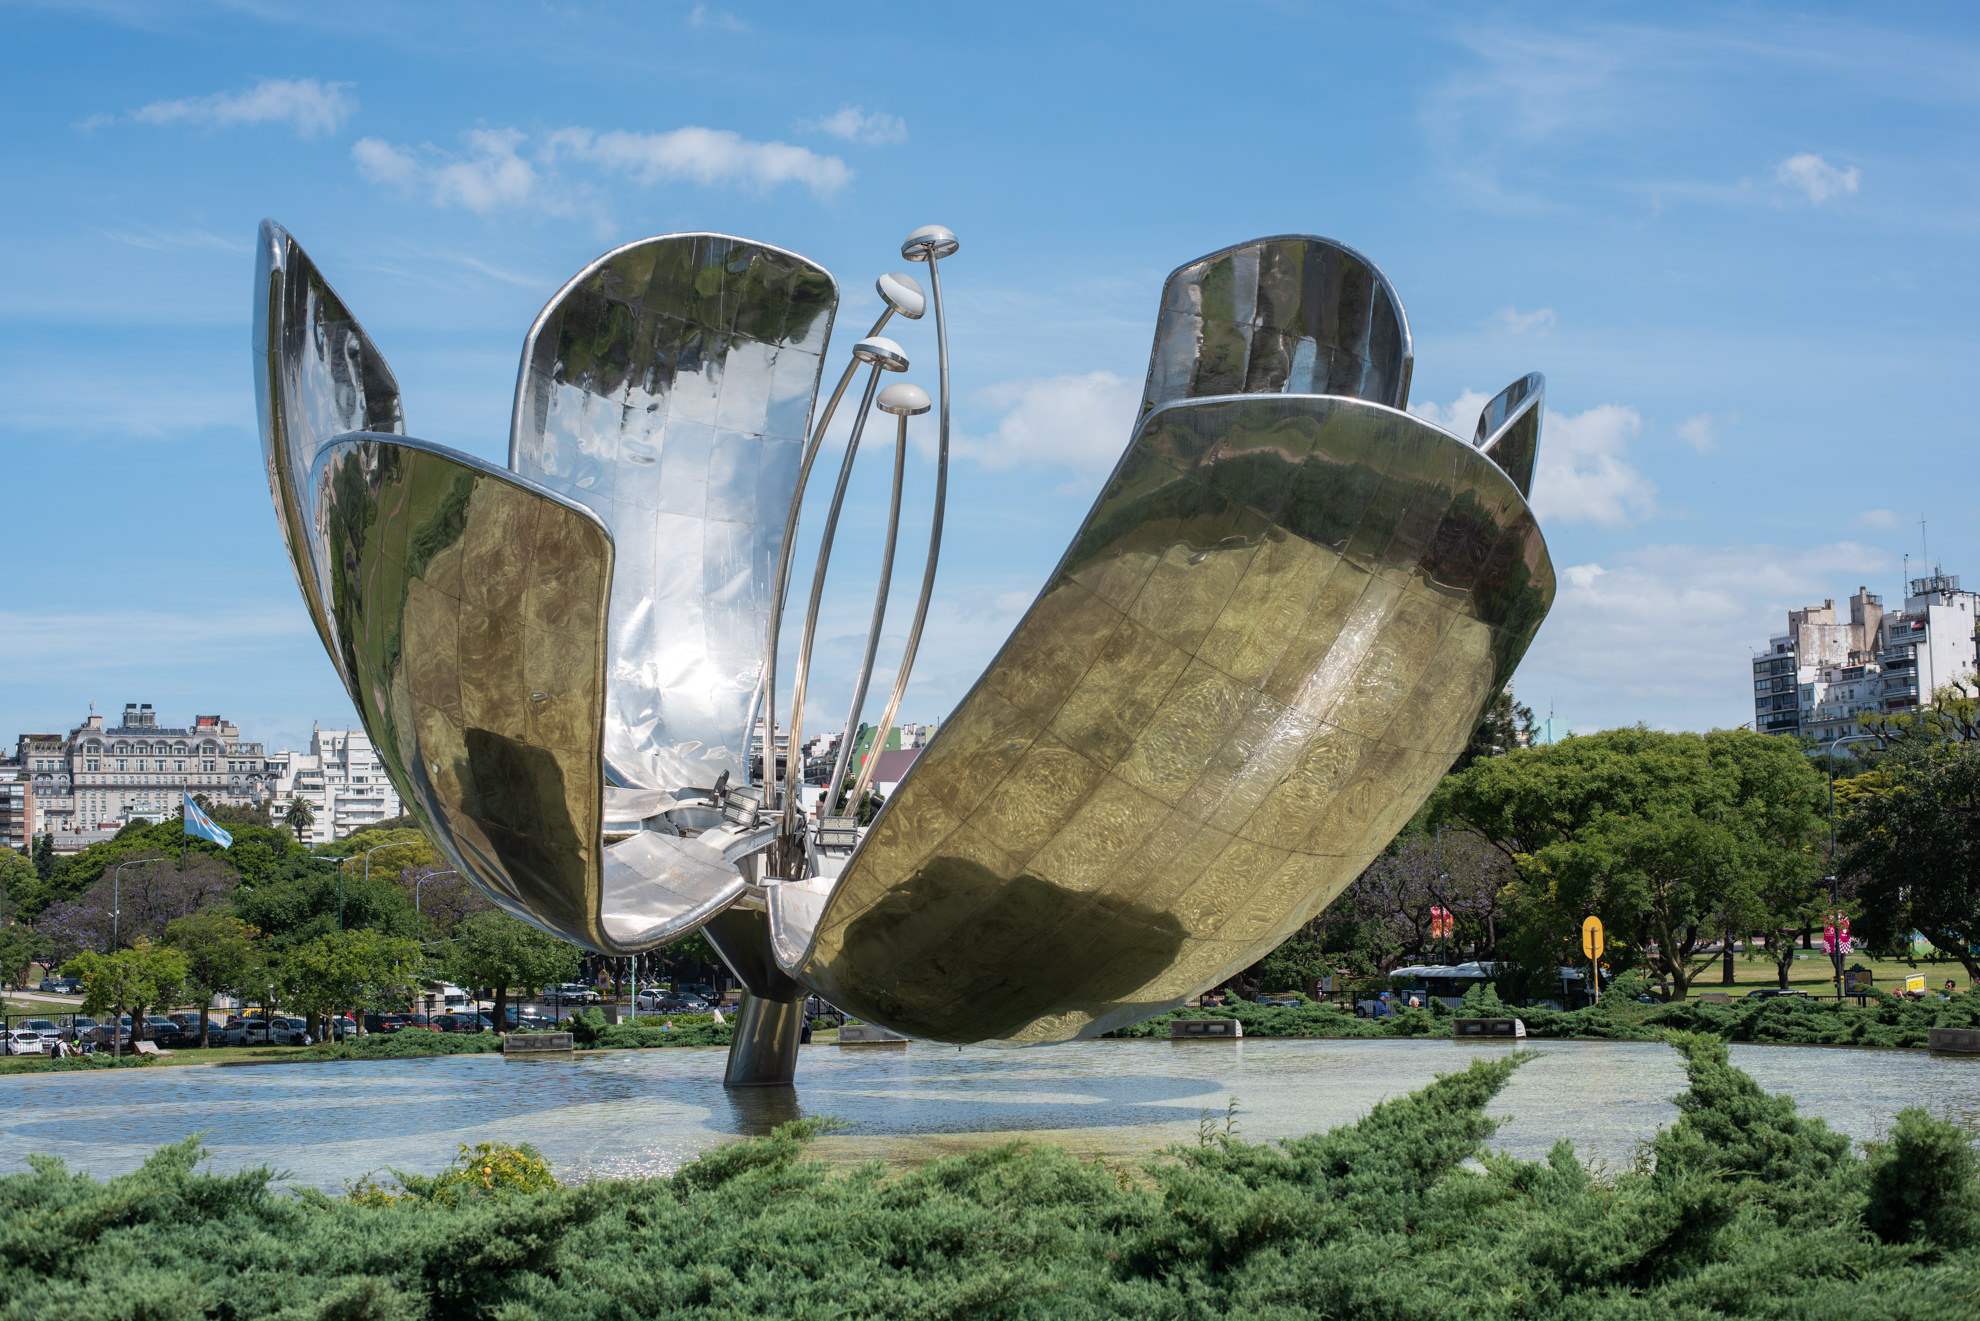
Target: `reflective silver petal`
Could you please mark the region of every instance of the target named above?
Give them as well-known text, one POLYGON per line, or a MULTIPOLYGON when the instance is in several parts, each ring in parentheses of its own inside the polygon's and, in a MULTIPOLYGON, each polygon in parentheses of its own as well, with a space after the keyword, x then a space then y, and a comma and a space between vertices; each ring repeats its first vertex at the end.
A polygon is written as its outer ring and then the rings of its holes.
POLYGON ((578 274, 548 303, 526 338, 512 419, 511 465, 517 472, 594 510, 612 532, 619 551, 609 628, 604 759, 615 782, 663 791, 713 784, 725 770, 743 780, 749 708, 760 678, 770 612, 772 582, 837 300, 837 285, 823 268, 781 249, 719 234, 683 234, 647 239, 607 253, 578 274))
POLYGON ((355 431, 404 433, 398 385, 383 357, 301 247, 281 226, 264 219, 259 227, 253 303, 252 355, 264 465, 280 528, 310 617, 348 689, 353 678, 345 669, 329 615, 322 566, 316 561, 303 498, 318 451, 332 436, 355 431))

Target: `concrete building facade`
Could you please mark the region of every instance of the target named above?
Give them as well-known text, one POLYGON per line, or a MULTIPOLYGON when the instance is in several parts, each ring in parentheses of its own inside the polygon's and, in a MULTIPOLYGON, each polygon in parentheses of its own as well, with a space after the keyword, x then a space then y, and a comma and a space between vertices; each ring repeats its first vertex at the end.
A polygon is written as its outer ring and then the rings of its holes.
POLYGON ((1902 611, 1888 612, 1878 597, 1862 587, 1849 599, 1847 619, 1839 619, 1833 600, 1787 613, 1787 631, 1770 639, 1768 649, 1752 659, 1756 731, 1803 736, 1823 743, 1868 732, 1865 721, 1930 706, 1934 691, 1957 681, 1973 683, 1980 670, 1980 594, 1962 590, 1958 576, 1937 573, 1911 580, 1902 611))
POLYGON ((197 715, 187 727, 160 726, 150 703, 128 703, 115 726, 96 714, 64 735, 28 734, 18 737, 17 759, 33 793, 32 834, 54 834, 56 851, 71 852, 112 835, 135 818, 158 820, 176 813, 185 792, 201 794, 218 803, 250 807, 271 797, 275 780, 260 743, 243 739, 237 726, 218 715, 197 715))
POLYGON ((297 797, 310 804, 315 820, 302 834, 303 843, 314 844, 340 839, 402 814, 403 805, 364 731, 326 731, 314 728, 308 752, 280 751, 270 759, 275 771, 273 814, 280 819, 288 803, 297 797))

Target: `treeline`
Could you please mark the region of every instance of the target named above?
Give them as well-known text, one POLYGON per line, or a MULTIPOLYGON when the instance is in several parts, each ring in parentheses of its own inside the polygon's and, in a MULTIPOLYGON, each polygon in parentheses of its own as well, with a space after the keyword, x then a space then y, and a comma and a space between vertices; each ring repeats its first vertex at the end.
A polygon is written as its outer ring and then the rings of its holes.
POLYGON ((563 980, 578 974, 585 952, 501 912, 442 863, 432 845, 416 828, 366 831, 315 849, 304 848, 286 829, 233 820, 231 849, 186 835, 178 818, 155 824, 135 824, 74 856, 35 863, 8 850, 0 860, 7 925, 0 928, 0 976, 18 983, 33 963, 62 968, 84 982, 84 1013, 144 1013, 190 1000, 205 1006, 217 994, 311 1018, 319 1037, 329 1016, 408 1007, 429 979, 494 989, 499 1015, 509 988, 563 980))
POLYGON ((1312 990, 1315 979, 1343 967, 1364 976, 1418 960, 1490 959, 1510 966, 1499 984, 1509 996, 1557 992, 1559 967, 1581 965, 1580 927, 1590 914, 1604 921, 1610 971, 1644 970, 1679 999, 1715 969, 1730 983, 1735 948, 1765 948, 1785 989, 1798 951, 1817 943, 1832 907, 1830 876, 1854 937, 1873 951, 1907 955, 1915 931, 1980 984, 1980 726, 1972 694, 1951 688, 1933 711, 1874 722, 1875 737, 1834 753, 1791 739, 1732 729, 1702 734, 1620 729, 1475 758, 1445 779, 1418 817, 1348 890, 1294 938, 1237 980, 1240 991, 1312 990), (1832 852, 1828 770, 1835 770, 1832 852))

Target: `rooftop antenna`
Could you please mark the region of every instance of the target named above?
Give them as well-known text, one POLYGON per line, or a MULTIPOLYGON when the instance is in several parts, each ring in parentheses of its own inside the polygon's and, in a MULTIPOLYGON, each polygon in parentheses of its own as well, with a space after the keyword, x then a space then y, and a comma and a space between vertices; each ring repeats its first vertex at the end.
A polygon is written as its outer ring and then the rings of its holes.
POLYGON ((1921 532, 1921 562, 1929 569, 1931 563, 1929 553, 1929 544, 1927 538, 1927 521, 1922 515, 1919 521, 1921 532))

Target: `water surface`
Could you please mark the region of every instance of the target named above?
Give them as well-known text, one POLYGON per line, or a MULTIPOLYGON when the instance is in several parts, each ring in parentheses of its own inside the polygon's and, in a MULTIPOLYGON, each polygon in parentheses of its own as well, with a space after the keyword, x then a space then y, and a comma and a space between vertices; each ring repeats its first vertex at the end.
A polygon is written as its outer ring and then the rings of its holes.
MULTIPOLYGON (((28 1153, 50 1153, 100 1177, 130 1171, 154 1148, 202 1130, 216 1170, 270 1164, 299 1182, 341 1191, 344 1181, 387 1166, 432 1173, 450 1160, 458 1144, 494 1140, 535 1144, 566 1179, 668 1173, 707 1148, 800 1116, 835 1116, 847 1127, 817 1141, 816 1153, 838 1164, 873 1158, 905 1163, 1016 1137, 1060 1143, 1083 1155, 1129 1160, 1196 1139, 1199 1123, 1238 1100, 1237 1134, 1256 1141, 1331 1129, 1505 1044, 1436 1040, 1317 1041, 1258 1039, 1241 1042, 1100 1041, 1018 1051, 914 1044, 904 1048, 805 1048, 795 1090, 728 1092, 721 1085, 724 1049, 681 1049, 587 1053, 556 1060, 506 1061, 496 1056, 33 1075, 0 1079, 0 1170, 24 1170, 28 1153)), ((1685 1086, 1676 1054, 1658 1043, 1547 1042, 1499 1095, 1489 1112, 1508 1119, 1491 1145, 1531 1160, 1566 1136, 1582 1155, 1616 1168, 1632 1160, 1640 1142, 1677 1118, 1669 1099, 1685 1086)), ((1733 1045, 1734 1064, 1860 1141, 1884 1134, 1899 1109, 1916 1104, 1980 1131, 1980 1057, 1934 1056, 1922 1052, 1733 1045)))

